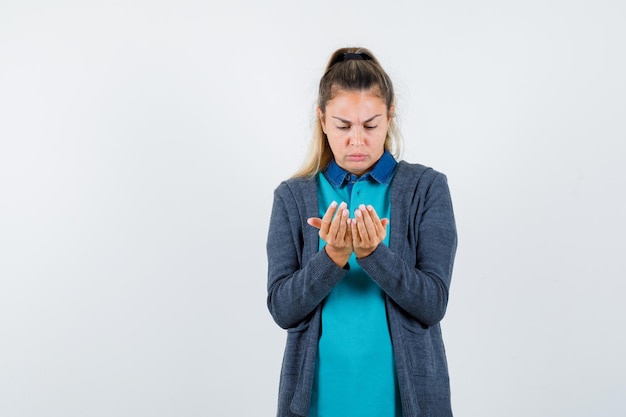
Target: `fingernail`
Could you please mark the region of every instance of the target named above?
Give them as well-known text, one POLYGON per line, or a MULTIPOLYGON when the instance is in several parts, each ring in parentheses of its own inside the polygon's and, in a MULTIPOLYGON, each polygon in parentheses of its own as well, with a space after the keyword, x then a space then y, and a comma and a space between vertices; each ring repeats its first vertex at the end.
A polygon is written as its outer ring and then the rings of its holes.
POLYGON ((374 209, 375 208, 371 205, 368 205, 367 208, 369 211, 373 211, 374 209))
POLYGON ((363 204, 362 203, 359 207, 359 209, 364 210, 366 209, 365 205, 363 204))
POLYGON ((345 209, 347 207, 347 203, 346 202, 342 202, 340 205, 340 208, 345 209))
POLYGON ((333 208, 337 206, 337 202, 336 201, 332 201, 329 207, 333 208))
POLYGON ((362 215, 360 208, 359 210, 355 210, 355 216, 357 217, 361 217, 362 215))

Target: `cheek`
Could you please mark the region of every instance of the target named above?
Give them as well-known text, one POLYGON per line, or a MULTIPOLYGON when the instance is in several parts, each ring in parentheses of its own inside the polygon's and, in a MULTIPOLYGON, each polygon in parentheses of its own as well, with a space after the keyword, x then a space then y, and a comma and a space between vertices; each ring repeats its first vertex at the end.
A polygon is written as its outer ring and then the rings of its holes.
POLYGON ((339 157, 344 153, 346 149, 349 145, 349 141, 344 138, 340 136, 332 136, 328 138, 328 143, 330 147, 333 154, 334 155, 339 157))
POLYGON ((376 147, 376 149, 380 149, 384 150, 386 139, 386 133, 377 137, 374 144, 372 145, 376 147))
POLYGON ((328 145, 333 153, 335 153, 337 146, 335 138, 331 135, 327 135, 327 141, 328 145))
POLYGON ((343 145, 346 140, 344 136, 344 135, 339 134, 335 133, 330 133, 332 134, 327 135, 327 138, 329 143, 331 147, 339 147, 343 145))

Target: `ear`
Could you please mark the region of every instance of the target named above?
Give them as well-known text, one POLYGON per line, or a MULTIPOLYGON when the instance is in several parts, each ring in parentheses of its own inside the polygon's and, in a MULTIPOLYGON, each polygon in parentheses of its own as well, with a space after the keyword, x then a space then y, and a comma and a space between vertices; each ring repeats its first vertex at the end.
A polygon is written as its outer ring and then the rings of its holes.
POLYGON ((320 108, 318 106, 317 111, 317 113, 320 123, 322 127, 323 133, 326 134, 326 130, 325 119, 324 115, 320 108))
POLYGON ((388 119, 391 120, 395 115, 395 106, 393 105, 389 107, 388 114, 388 119))

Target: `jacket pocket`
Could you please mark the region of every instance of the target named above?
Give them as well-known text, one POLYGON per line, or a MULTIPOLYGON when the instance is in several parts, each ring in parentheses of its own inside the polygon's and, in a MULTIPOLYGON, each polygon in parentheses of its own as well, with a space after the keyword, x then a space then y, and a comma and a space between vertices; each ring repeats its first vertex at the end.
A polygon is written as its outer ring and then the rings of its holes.
POLYGON ((413 375, 424 376, 430 376, 434 374, 434 351, 430 331, 428 328, 424 328, 418 322, 406 322, 402 324, 403 334, 403 339, 405 346, 405 351, 408 357, 413 375))

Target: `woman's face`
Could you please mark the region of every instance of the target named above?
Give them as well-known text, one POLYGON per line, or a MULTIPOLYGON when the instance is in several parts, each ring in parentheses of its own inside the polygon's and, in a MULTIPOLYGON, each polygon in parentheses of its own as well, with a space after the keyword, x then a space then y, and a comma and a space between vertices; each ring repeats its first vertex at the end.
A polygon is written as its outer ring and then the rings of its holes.
POLYGON ((336 163, 341 167, 352 174, 361 175, 371 169, 384 152, 384 147, 390 120, 391 112, 381 98, 370 90, 353 91, 339 90, 326 105, 326 110, 324 114, 318 108, 318 114, 336 163))

